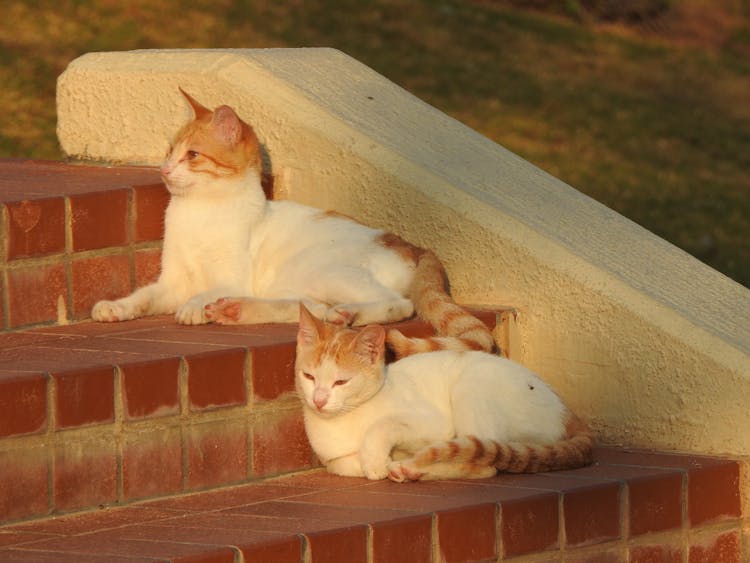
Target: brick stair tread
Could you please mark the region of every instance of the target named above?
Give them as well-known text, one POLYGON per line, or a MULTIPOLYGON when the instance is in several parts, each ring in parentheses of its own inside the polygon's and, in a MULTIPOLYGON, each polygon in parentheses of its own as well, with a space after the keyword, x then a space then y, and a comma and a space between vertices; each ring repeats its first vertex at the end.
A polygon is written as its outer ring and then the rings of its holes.
POLYGON ((158 171, 155 167, 127 166, 98 166, 70 164, 66 162, 23 159, 0 159, 0 201, 5 203, 51 197, 56 197, 127 188, 138 185, 162 184, 158 171))
MULTIPOLYGON (((225 326, 213 324, 189 326, 177 324, 171 315, 158 315, 117 323, 100 323, 88 321, 67 325, 33 328, 16 332, 0 333, 0 380, 52 372, 145 362, 206 352, 238 348, 254 349, 279 345, 293 345, 296 341, 297 324, 293 323, 278 323, 225 326)), ((401 330, 407 336, 435 334, 428 323, 417 319, 411 319, 387 326, 401 330)), ((496 323, 496 310, 476 310, 472 311, 491 327, 496 323)))
MULTIPOLYGON (((433 560, 433 541, 446 561, 496 561, 500 553, 504 557, 543 552, 619 553, 626 549, 643 549, 649 534, 672 531, 679 539, 685 528, 718 527, 721 538, 737 532, 729 524, 740 516, 736 462, 713 458, 614 448, 598 448, 595 465, 578 470, 532 475, 504 475, 482 480, 457 480, 401 484, 333 476, 320 469, 243 485, 48 518, 0 527, 0 561, 262 561, 268 563, 315 561, 387 561, 391 563, 433 560)), ((658 535, 655 544, 671 543, 658 535)))
POLYGON ((56 371, 107 365, 120 365, 237 347, 251 348, 275 344, 295 342, 296 326, 292 324, 279 324, 224 326, 212 325, 188 326, 180 325, 169 315, 159 315, 118 323, 83 322, 70 325, 37 328, 0 335, 0 372, 56 371))

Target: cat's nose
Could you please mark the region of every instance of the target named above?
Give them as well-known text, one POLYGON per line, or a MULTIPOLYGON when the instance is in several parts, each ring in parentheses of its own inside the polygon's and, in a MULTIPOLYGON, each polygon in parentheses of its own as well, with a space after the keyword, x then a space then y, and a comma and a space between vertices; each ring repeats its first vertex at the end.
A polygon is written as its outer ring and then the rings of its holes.
POLYGON ((162 165, 160 168, 160 173, 162 177, 165 177, 169 175, 171 171, 170 170, 166 165, 162 165))
POLYGON ((327 397, 323 397, 317 396, 313 398, 313 400, 314 404, 318 410, 320 410, 326 405, 327 401, 327 397))

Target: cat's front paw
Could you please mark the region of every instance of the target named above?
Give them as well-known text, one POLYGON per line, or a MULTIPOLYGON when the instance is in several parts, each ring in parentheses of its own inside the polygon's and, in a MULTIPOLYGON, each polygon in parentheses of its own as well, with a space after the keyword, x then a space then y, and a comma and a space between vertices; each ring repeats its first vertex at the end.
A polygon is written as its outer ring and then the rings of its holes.
POLYGON ((203 303, 197 302, 191 299, 176 311, 175 317, 178 323, 186 325, 193 325, 204 324, 208 322, 204 314, 205 309, 203 303))
POLYGON ((103 300, 96 303, 92 309, 91 314, 92 319, 99 322, 114 322, 130 320, 136 317, 132 308, 125 307, 120 301, 111 301, 103 300))
POLYGON ((364 473, 360 463, 359 456, 355 453, 330 460, 326 463, 326 468, 330 473, 343 476, 354 477, 363 477, 364 473))
POLYGON ((361 457, 361 463, 364 476, 371 480, 378 480, 385 479, 388 475, 388 465, 390 461, 390 457, 377 454, 376 453, 363 451, 361 457))

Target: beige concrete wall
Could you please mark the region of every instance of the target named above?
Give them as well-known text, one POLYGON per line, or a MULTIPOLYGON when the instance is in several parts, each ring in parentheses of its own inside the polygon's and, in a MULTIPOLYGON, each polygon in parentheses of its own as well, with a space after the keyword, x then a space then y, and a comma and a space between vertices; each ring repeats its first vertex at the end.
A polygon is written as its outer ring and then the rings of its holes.
POLYGON ((428 105, 341 52, 328 49, 273 49, 269 50, 145 51, 88 54, 72 62, 58 81, 58 135, 64 152, 77 160, 158 164, 166 149, 169 138, 190 114, 177 91, 178 84, 210 108, 226 102, 254 125, 269 154, 278 189, 285 197, 350 214, 369 224, 390 229, 437 252, 448 267, 455 297, 464 303, 518 306, 521 361, 539 372, 557 388, 571 406, 589 419, 603 442, 750 457, 750 291, 428 105))

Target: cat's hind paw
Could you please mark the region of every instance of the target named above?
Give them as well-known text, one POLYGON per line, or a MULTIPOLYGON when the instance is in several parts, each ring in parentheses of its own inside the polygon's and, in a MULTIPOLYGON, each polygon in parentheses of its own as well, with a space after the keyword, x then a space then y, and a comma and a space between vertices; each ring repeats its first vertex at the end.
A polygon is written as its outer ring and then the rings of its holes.
POLYGON ((415 481, 419 480, 423 477, 424 473, 411 469, 407 464, 400 462, 392 462, 387 465, 388 474, 387 476, 389 480, 399 483, 410 481, 415 481))
POLYGON ((213 322, 219 324, 236 324, 240 323, 242 310, 242 306, 240 301, 228 298, 222 298, 214 302, 207 304, 204 308, 204 314, 207 321, 213 322))
POLYGON ((99 322, 116 322, 128 320, 135 318, 134 312, 130 310, 117 301, 111 301, 103 300, 96 303, 92 309, 91 314, 92 319, 99 322))

